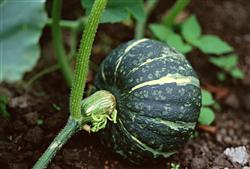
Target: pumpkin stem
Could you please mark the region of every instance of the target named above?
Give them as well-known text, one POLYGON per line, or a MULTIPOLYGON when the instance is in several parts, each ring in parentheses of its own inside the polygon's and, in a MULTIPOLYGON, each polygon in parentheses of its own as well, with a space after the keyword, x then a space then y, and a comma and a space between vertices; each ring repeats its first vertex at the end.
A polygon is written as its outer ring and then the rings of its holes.
POLYGON ((46 168, 49 163, 55 155, 57 151, 61 149, 61 148, 73 134, 77 132, 79 128, 79 123, 76 121, 70 118, 69 119, 66 125, 65 126, 59 133, 47 149, 44 153, 39 159, 33 167, 33 169, 42 169, 46 168))
POLYGON ((81 128, 89 132, 92 131, 92 132, 96 132, 100 130, 101 129, 105 128, 106 125, 108 120, 112 121, 112 122, 116 123, 117 112, 115 108, 116 106, 116 100, 114 96, 110 92, 103 90, 101 90, 94 93, 94 94, 87 98, 83 100, 81 105, 82 116, 81 120, 82 126, 81 128), (90 122, 91 122, 90 128, 86 125, 86 121, 84 120, 90 118, 90 122))
POLYGON ((82 101, 81 106, 81 118, 77 120, 71 117, 69 118, 67 123, 63 129, 59 133, 47 149, 34 166, 33 169, 44 169, 49 163, 55 155, 58 150, 60 150, 63 145, 70 139, 72 135, 80 130, 85 130, 89 132, 96 132, 104 128, 109 120, 116 123, 116 118, 117 112, 115 108, 116 106, 116 102, 115 98, 111 93, 107 91, 102 90, 96 92, 92 95, 82 101))

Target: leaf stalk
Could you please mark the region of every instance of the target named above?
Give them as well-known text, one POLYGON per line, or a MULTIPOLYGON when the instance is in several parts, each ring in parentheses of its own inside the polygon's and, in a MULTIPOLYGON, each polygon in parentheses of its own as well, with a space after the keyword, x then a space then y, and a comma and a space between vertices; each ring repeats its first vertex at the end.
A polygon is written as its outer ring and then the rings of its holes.
POLYGON ((71 86, 73 79, 73 72, 65 53, 66 53, 64 49, 63 42, 61 34, 61 30, 60 25, 59 26, 61 12, 62 0, 55 0, 53 1, 52 12, 52 34, 53 42, 56 54, 57 60, 59 64, 61 70, 68 85, 69 86, 71 86))
POLYGON ((190 0, 177 0, 174 5, 173 5, 169 11, 169 13, 163 18, 163 22, 166 27, 172 27, 174 24, 176 18, 180 13, 181 12, 183 11, 190 2, 190 0))

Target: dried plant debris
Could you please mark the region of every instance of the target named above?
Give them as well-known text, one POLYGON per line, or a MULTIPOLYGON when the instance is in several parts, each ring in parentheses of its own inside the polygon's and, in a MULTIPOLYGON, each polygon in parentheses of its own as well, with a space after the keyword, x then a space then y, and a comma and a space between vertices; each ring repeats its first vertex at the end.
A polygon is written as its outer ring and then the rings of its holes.
POLYGON ((241 147, 230 148, 226 148, 224 152, 224 154, 228 157, 231 162, 236 162, 242 165, 243 167, 249 160, 249 153, 248 155, 247 150, 245 146, 239 146, 241 147))

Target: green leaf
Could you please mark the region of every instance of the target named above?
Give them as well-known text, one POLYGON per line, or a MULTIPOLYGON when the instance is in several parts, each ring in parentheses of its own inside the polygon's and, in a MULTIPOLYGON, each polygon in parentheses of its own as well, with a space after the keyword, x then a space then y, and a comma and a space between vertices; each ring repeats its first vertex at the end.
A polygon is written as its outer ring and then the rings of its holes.
POLYGON ((209 106, 214 104, 215 103, 215 99, 214 101, 212 94, 208 91, 206 90, 202 90, 202 106, 209 106))
POLYGON ((218 80, 223 81, 226 79, 226 74, 224 72, 220 72, 216 74, 218 80))
POLYGON ((8 97, 4 95, 0 95, 0 116, 7 118, 11 117, 10 116, 10 113, 7 111, 8 97))
POLYGON ((201 28, 199 24, 195 15, 193 15, 189 17, 181 26, 181 33, 185 40, 188 42, 192 44, 196 42, 195 41, 201 36, 201 28))
POLYGON ((161 40, 162 41, 166 42, 171 46, 175 48, 179 51, 185 54, 186 53, 190 52, 192 50, 192 46, 189 45, 184 43, 180 35, 175 33, 170 29, 161 24, 150 24, 149 27, 151 31, 157 39, 161 40))
MULTIPOLYGON (((143 21, 146 19, 146 15, 144 9, 144 5, 143 0, 109 0, 106 8, 101 19, 101 23, 111 23, 120 22, 126 20, 127 20, 130 18, 130 14, 138 21, 143 21)), ((89 15, 93 4, 95 2, 92 0, 81 0, 82 5, 86 10, 87 15, 89 15)))
POLYGON ((201 37, 199 39, 193 43, 193 45, 200 49, 203 53, 208 54, 218 54, 216 55, 232 52, 233 50, 233 48, 227 43, 222 40, 218 37, 213 35, 205 35, 201 37))
POLYGON ((36 123, 37 125, 41 125, 45 123, 44 122, 42 119, 37 119, 36 123))
POLYGON ((220 68, 224 69, 228 71, 233 68, 237 66, 238 60, 238 56, 234 54, 230 55, 221 57, 214 57, 208 58, 210 59, 208 60, 216 66, 220 68))
POLYGON ((60 111, 61 111, 61 107, 58 105, 54 103, 53 102, 52 107, 55 109, 53 110, 60 111))
POLYGON ((244 72, 238 68, 237 69, 238 59, 239 59, 238 55, 232 54, 231 55, 220 57, 213 57, 209 58, 209 61, 215 65, 216 66, 225 70, 229 72, 231 76, 237 79, 243 79, 244 77, 244 72))
POLYGON ((206 125, 210 125, 215 119, 215 116, 214 111, 210 108, 206 107, 202 107, 201 110, 200 115, 198 121, 202 124, 206 125))
POLYGON ((45 1, 31 1, 9 0, 5 0, 0 4, 1 18, 0 36, 1 56, 1 70, 0 82, 2 81, 13 82, 22 79, 24 73, 31 70, 35 65, 40 55, 39 43, 39 39, 41 35, 42 30, 45 25, 47 17, 44 9, 44 5, 45 1))
POLYGON ((167 39, 167 43, 171 46, 175 48, 180 52, 185 53, 183 54, 190 52, 192 50, 192 46, 189 45, 184 43, 180 35, 176 34, 170 34, 167 39))
POLYGON ((0 0, 0 4, 1 6, 3 2, 4 3, 5 0, 0 0))
POLYGON ((169 35, 173 34, 174 32, 170 29, 161 24, 150 24, 149 27, 154 36, 158 39, 162 41, 166 41, 168 39, 169 35))
POLYGON ((244 77, 244 72, 240 69, 236 67, 230 71, 231 76, 237 79, 243 79, 244 77))
POLYGON ((216 101, 214 105, 212 105, 212 107, 213 109, 219 112, 221 111, 221 105, 217 102, 216 101))

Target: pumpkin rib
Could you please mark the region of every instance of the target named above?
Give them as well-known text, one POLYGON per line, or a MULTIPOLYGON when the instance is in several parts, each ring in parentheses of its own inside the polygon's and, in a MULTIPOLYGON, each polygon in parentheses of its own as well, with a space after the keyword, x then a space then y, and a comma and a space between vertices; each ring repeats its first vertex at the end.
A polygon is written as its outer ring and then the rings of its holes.
POLYGON ((142 39, 134 41, 133 43, 126 47, 126 49, 125 49, 123 54, 117 61, 114 73, 114 84, 116 84, 117 72, 121 63, 122 60, 131 49, 135 46, 139 44, 148 40, 149 39, 144 38, 146 39, 142 39))
POLYGON ((167 74, 167 75, 158 79, 153 80, 144 82, 133 87, 129 92, 130 93, 134 91, 143 87, 148 86, 161 85, 174 83, 178 86, 193 85, 199 88, 199 80, 196 78, 192 76, 183 76, 179 74, 167 74))
POLYGON ((164 100, 158 101, 160 100, 153 100, 150 96, 149 99, 143 99, 133 94, 132 98, 126 97, 128 98, 122 98, 124 99, 120 102, 126 103, 128 104, 124 105, 127 109, 133 112, 136 112, 137 115, 142 115, 146 112, 147 117, 152 117, 150 118, 159 117, 165 117, 164 119, 173 121, 177 121, 192 122, 196 121, 195 119, 198 118, 199 110, 200 105, 197 105, 196 103, 189 99, 189 96, 185 97, 178 98, 178 96, 174 101, 172 97, 168 97, 164 100), (198 116, 193 118, 196 118, 194 119, 192 118, 185 118, 181 116, 174 116, 168 117, 166 116, 170 114, 176 115, 180 115, 182 114, 187 116, 188 117, 190 113, 191 114, 195 114, 198 116), (144 107, 145 106, 149 106, 151 103, 151 109, 146 111, 145 107, 141 109, 134 107, 140 103, 140 102, 144 103, 144 107), (166 107, 170 106, 171 104, 172 109, 174 109, 178 112, 173 112, 170 110, 166 110, 165 106, 166 107), (183 110, 181 110, 183 101, 187 106, 184 105, 183 110), (161 108, 160 104, 161 105, 164 104, 161 108), (177 111, 176 108, 180 108, 177 111), (151 112, 151 113, 147 113, 148 111, 151 112), (191 113, 193 112, 197 112, 198 113, 191 113), (163 111, 164 113, 165 111, 165 116, 164 115, 163 111), (153 112, 157 112, 156 113, 152 113, 153 112), (136 98, 137 99, 132 99, 134 98, 136 98))
MULTIPOLYGON (((128 107, 125 108, 129 109, 132 113, 133 111, 135 115, 136 116, 134 117, 139 116, 152 119, 157 118, 163 122, 164 123, 165 122, 166 123, 170 123, 168 124, 172 123, 176 123, 176 122, 179 123, 177 122, 182 123, 184 124, 185 122, 188 126, 189 123, 191 127, 192 123, 193 123, 195 122, 183 121, 177 120, 175 121, 167 119, 163 119, 160 115, 159 117, 155 116, 154 117, 146 115, 147 114, 139 114, 132 110, 132 108, 128 107)), ((124 107, 123 109, 125 109, 124 107)), ((128 110, 127 112, 129 112, 128 110)), ((122 112, 121 114, 123 114, 122 112)), ((175 124, 177 125, 179 124, 175 124)), ((174 126, 173 128, 175 128, 174 126)), ((121 107, 120 108, 121 110, 121 107)))
POLYGON ((136 73, 134 72, 138 70, 143 66, 149 64, 155 61, 160 61, 158 60, 164 59, 170 56, 173 56, 171 55, 165 55, 163 56, 157 57, 153 59, 148 59, 144 62, 139 65, 135 68, 134 68, 128 72, 128 73, 125 77, 129 76, 131 73, 136 73))
MULTIPOLYGON (((152 126, 161 125, 161 128, 158 129, 163 131, 164 127, 165 128, 168 130, 168 134, 164 134, 156 131, 157 130, 153 130, 154 132, 163 136, 169 135, 169 134, 171 130, 173 135, 174 134, 181 132, 179 131, 186 132, 187 132, 194 129, 196 125, 196 122, 175 121, 174 121, 163 119, 160 117, 152 117, 141 114, 139 115, 134 115, 134 117, 132 113, 126 113, 126 115, 130 114, 131 118, 131 122, 134 123, 135 123, 135 121, 140 124, 140 121, 145 122, 143 121, 147 121, 139 118, 143 118, 147 119, 148 122, 151 123, 152 126)), ((125 117, 122 113, 121 113, 120 117, 123 119, 126 119, 130 117, 128 116, 125 117)), ((152 130, 153 129, 155 129, 150 126, 146 125, 143 127, 145 127, 152 130)), ((131 111, 126 111, 129 112, 131 111)), ((141 123, 144 124, 146 123, 141 123)))
MULTIPOLYGON (((146 134, 147 138, 149 136, 153 138, 151 139, 146 139, 147 141, 145 142, 150 141, 147 143, 152 145, 150 146, 154 146, 160 144, 158 143, 164 144, 164 137, 168 135, 170 135, 165 133, 170 133, 169 130, 173 130, 165 127, 168 131, 163 134, 160 130, 154 130, 146 125, 148 123, 139 123, 140 120, 137 118, 144 118, 142 117, 148 118, 144 116, 137 116, 132 112, 127 110, 125 114, 125 109, 119 108, 119 112, 120 112, 118 119, 121 119, 127 127, 125 127, 130 129, 128 130, 134 131, 138 137, 141 133, 142 134, 140 137, 145 134, 146 134), (141 131, 137 131, 137 130, 141 130, 141 131), (141 132, 142 130, 144 132, 141 132), (153 142, 151 141, 154 140, 153 142)), ((167 141, 169 146, 171 144, 172 144, 169 138, 165 141, 165 145, 167 141)), ((158 129, 162 129, 164 126, 163 125, 158 129)), ((176 135, 176 131, 173 131, 175 134, 176 135)), ((142 138, 144 141, 145 139, 144 137, 144 139, 142 138)), ((145 120, 144 122, 146 122, 145 120)), ((172 136, 174 136, 173 134, 172 136)))
POLYGON ((106 76, 104 70, 104 64, 102 64, 101 67, 101 75, 103 76, 101 76, 104 83, 105 85, 106 83, 106 76))
MULTIPOLYGON (((143 115, 133 115, 133 113, 129 111, 126 111, 126 113, 121 113, 125 111, 123 110, 122 109, 120 115, 119 115, 122 120, 126 122, 129 121, 127 124, 132 132, 134 130, 137 134, 138 135, 142 134, 146 132, 152 132, 156 134, 155 139, 157 135, 161 135, 161 137, 170 137, 164 142, 168 142, 168 145, 174 144, 175 141, 174 141, 176 137, 182 137, 184 136, 189 138, 190 136, 190 131, 192 131, 195 127, 195 123, 186 122, 179 122, 178 120, 177 124, 182 123, 182 125, 186 123, 186 124, 190 126, 185 129, 181 128, 183 129, 176 130, 177 127, 174 128, 169 126, 156 121, 154 118, 150 117, 143 115), (145 132, 137 132, 135 131, 139 128, 143 129, 144 127, 145 132), (146 128, 147 130, 147 131, 145 130, 146 128)), ((153 135, 149 133, 148 133, 147 135, 153 135)), ((156 116, 155 118, 158 119, 156 116)), ((174 122, 172 123, 177 123, 175 122, 174 122)), ((158 140, 160 138, 159 136, 158 140)))
MULTIPOLYGON (((173 60, 173 58, 182 62, 184 61, 182 60, 185 60, 184 56, 182 55, 184 57, 180 57, 181 55, 177 53, 173 54, 174 53, 170 54, 169 55, 169 50, 164 50, 164 47, 163 47, 160 54, 159 53, 160 57, 148 58, 144 62, 139 64, 140 65, 135 65, 135 68, 134 68, 128 72, 128 73, 125 77, 129 76, 132 73, 136 73, 134 72, 140 69, 138 68, 142 68, 141 67, 149 64, 162 59, 167 59, 167 58, 171 60, 173 60), (168 52, 165 52, 166 51, 168 52)), ((187 63, 187 66, 189 66, 189 63, 187 63)))
POLYGON ((155 123, 159 122, 157 123, 163 124, 163 125, 168 127, 172 129, 172 130, 179 131, 180 131, 180 129, 186 130, 193 129, 195 128, 196 124, 196 122, 191 122, 177 121, 173 121, 162 119, 161 117, 157 117, 153 118, 148 116, 143 116, 151 120, 151 122, 155 123))
POLYGON ((130 136, 133 140, 137 142, 139 144, 135 144, 136 146, 145 151, 148 151, 152 153, 154 158, 157 158, 159 156, 164 156, 162 157, 166 158, 176 153, 175 151, 171 152, 165 152, 161 151, 162 147, 160 145, 159 149, 156 149, 156 150, 150 147, 138 139, 134 136, 133 135, 133 134, 128 131, 124 125, 121 120, 118 120, 121 125, 121 126, 124 130, 125 131, 127 132, 128 136, 130 136))
MULTIPOLYGON (((140 84, 155 80, 160 79, 160 81, 167 80, 171 78, 174 79, 179 75, 180 77, 179 79, 183 79, 181 77, 194 79, 192 83, 199 88, 199 81, 194 73, 189 70, 187 72, 186 68, 187 70, 189 64, 186 63, 185 66, 181 65, 180 67, 181 63, 175 63, 173 67, 173 65, 168 65, 161 63, 162 64, 156 63, 148 65, 147 65, 136 71, 127 76, 125 75, 119 75, 120 85, 116 86, 122 90, 125 90, 130 89, 140 84), (169 68, 166 67, 170 66, 169 67, 169 68), (165 75, 165 80, 164 78, 165 75)), ((162 61, 157 61, 160 62, 162 61)))

